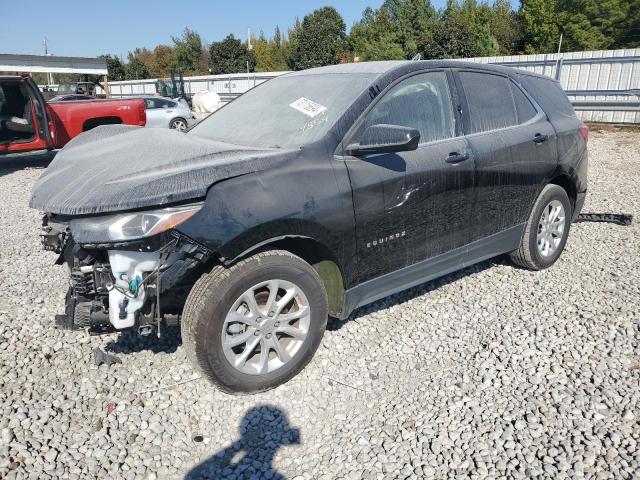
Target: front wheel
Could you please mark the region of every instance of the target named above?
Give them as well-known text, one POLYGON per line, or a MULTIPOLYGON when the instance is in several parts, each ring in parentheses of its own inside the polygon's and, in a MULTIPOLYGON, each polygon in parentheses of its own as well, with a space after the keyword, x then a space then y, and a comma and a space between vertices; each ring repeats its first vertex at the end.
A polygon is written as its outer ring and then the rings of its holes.
POLYGON ((510 254, 512 261, 518 265, 533 270, 539 270, 547 268, 557 261, 565 247, 569 232, 572 215, 571 203, 565 190, 558 185, 550 184, 545 186, 535 203, 528 220, 525 229, 519 248, 510 254))
POLYGON ((206 378, 228 393, 249 393, 267 390, 286 382, 302 370, 312 358, 323 336, 327 320, 327 299, 324 284, 312 266, 290 252, 274 250, 260 253, 239 262, 228 268, 217 266, 208 274, 203 275, 195 284, 186 302, 182 319, 182 332, 183 344, 192 362, 197 365, 206 378))

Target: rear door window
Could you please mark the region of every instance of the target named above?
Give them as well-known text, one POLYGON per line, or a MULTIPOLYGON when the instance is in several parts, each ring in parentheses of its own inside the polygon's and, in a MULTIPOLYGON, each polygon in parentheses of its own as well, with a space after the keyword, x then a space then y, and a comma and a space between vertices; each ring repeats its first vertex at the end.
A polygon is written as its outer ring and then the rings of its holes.
POLYGON ((498 75, 476 72, 468 72, 462 71, 459 75, 466 96, 470 120, 470 133, 477 133, 509 127, 519 123, 511 91, 511 82, 508 78, 498 75))
POLYGON ((379 124, 388 124, 414 128, 420 131, 420 144, 455 137, 455 124, 447 79, 445 72, 429 72, 409 77, 391 88, 384 96, 368 113, 364 121, 364 128, 379 124))

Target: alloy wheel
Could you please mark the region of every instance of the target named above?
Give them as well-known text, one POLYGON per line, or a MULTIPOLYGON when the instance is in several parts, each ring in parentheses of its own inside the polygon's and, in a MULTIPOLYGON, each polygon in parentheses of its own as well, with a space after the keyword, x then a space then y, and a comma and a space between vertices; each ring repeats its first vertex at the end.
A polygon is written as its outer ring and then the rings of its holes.
POLYGON ((179 131, 183 131, 187 129, 187 127, 186 123, 182 120, 174 120, 172 123, 172 128, 175 129, 179 131))
POLYGON ((537 234, 537 247, 540 254, 544 257, 552 256, 558 249, 562 241, 565 230, 565 210, 561 202, 557 200, 553 200, 544 208, 539 222, 537 234))
POLYGON ((233 304, 225 318, 222 334, 222 346, 226 358, 235 368, 243 373, 253 375, 261 375, 275 371, 291 361, 301 348, 309 332, 310 320, 310 309, 308 300, 303 291, 291 282, 279 279, 272 279, 255 285, 245 291, 233 304))

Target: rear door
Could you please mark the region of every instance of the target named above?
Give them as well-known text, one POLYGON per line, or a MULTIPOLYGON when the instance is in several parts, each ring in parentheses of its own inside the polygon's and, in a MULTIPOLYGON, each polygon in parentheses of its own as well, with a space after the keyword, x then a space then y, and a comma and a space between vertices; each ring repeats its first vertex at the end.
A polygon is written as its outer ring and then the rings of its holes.
POLYGON ((358 259, 360 265, 358 283, 386 274, 464 245, 468 242, 474 171, 473 157, 460 128, 460 122, 452 95, 452 78, 445 70, 417 73, 400 80, 385 90, 345 138, 345 145, 358 142, 366 127, 379 124, 390 124, 419 129, 421 136, 419 148, 414 151, 368 155, 362 157, 344 156, 353 191, 358 259))
POLYGON ((173 117, 173 109, 171 107, 174 103, 161 98, 144 98, 146 108, 147 118, 146 126, 151 127, 168 127, 170 121, 173 117))
POLYGON ((557 162, 556 134, 546 116, 519 85, 505 75, 473 70, 459 70, 456 75, 458 88, 464 92, 461 104, 468 141, 475 156, 476 182, 474 208, 474 228, 471 237, 476 240, 498 233, 525 222, 542 184, 556 168, 557 162))
POLYGON ((146 113, 146 127, 158 127, 162 125, 162 114, 157 103, 157 99, 153 98, 144 98, 145 107, 146 113))

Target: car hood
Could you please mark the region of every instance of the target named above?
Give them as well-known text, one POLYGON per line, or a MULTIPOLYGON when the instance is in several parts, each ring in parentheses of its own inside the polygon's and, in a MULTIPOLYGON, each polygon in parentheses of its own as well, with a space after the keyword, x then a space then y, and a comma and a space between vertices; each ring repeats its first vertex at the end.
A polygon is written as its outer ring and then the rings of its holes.
POLYGON ((222 143, 168 129, 151 129, 120 125, 98 127, 75 138, 60 151, 33 187, 30 207, 50 213, 70 215, 96 214, 160 206, 204 197, 209 187, 217 181, 269 168, 292 158, 298 150, 260 149, 222 143))

